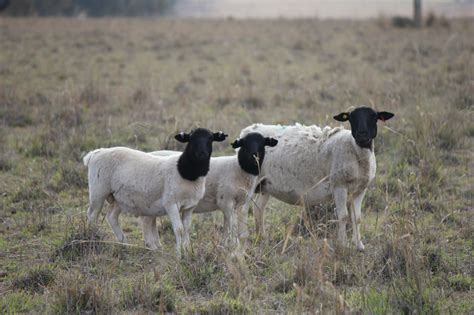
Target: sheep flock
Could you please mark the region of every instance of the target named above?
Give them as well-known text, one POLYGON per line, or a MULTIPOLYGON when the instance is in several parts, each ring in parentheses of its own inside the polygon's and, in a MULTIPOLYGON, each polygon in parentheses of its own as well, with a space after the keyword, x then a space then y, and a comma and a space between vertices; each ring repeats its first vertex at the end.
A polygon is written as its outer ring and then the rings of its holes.
POLYGON ((377 134, 377 122, 391 119, 394 114, 365 107, 359 107, 349 112, 344 112, 334 116, 335 121, 350 122, 350 129, 312 126, 297 124, 289 126, 254 124, 243 129, 239 138, 232 143, 232 147, 238 151, 234 156, 212 157, 212 143, 224 141, 227 135, 220 131, 215 132, 202 128, 193 129, 190 133, 181 132, 175 136, 175 140, 187 144, 183 152, 162 150, 147 153, 123 147, 103 148, 92 151, 85 155, 83 160, 88 169, 89 199, 90 203, 87 214, 89 224, 94 224, 106 200, 112 206, 106 217, 118 241, 126 244, 127 239, 119 224, 119 214, 124 212, 140 217, 145 243, 148 248, 155 249, 161 246, 156 226, 156 217, 168 215, 175 235, 177 256, 188 251, 190 244, 190 232, 193 214, 221 210, 224 215, 224 239, 227 243, 235 245, 245 241, 249 235, 247 224, 248 209, 252 203, 257 236, 265 237, 264 211, 269 198, 273 197, 289 204, 311 207, 323 202, 333 200, 338 221, 337 242, 343 246, 347 246, 346 226, 350 221, 352 225, 352 245, 361 252, 365 248, 359 230, 362 202, 368 186, 375 177, 376 165, 374 150, 374 140, 377 134))

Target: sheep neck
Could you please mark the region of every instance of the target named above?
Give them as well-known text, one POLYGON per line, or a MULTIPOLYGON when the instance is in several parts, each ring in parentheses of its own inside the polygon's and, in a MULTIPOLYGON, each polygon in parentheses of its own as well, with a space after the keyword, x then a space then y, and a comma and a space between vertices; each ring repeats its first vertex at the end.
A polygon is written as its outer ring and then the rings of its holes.
POLYGON ((210 158, 203 160, 197 160, 194 156, 193 152, 187 146, 185 150, 181 155, 178 160, 178 165, 177 163, 178 171, 183 179, 193 181, 197 180, 200 176, 206 176, 209 170, 210 158))
POLYGON ((262 154, 259 162, 260 166, 257 163, 254 157, 252 156, 247 152, 243 149, 241 148, 238 153, 238 161, 239 165, 243 171, 252 175, 257 176, 259 175, 259 173, 261 166, 262 165, 264 156, 262 154))
POLYGON ((362 146, 358 144, 358 143, 354 141, 359 148, 362 149, 367 149, 372 152, 374 152, 374 139, 371 139, 369 143, 365 146, 362 146))
POLYGON ((375 150, 374 149, 374 141, 372 138, 367 144, 363 146, 354 141, 359 148, 364 149, 369 149, 371 151, 375 150))

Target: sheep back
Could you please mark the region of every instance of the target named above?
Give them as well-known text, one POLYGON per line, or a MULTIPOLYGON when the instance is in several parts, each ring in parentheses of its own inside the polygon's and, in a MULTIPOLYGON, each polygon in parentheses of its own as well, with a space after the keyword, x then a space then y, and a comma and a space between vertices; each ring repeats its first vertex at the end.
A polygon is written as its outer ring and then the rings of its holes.
POLYGON ((305 126, 298 124, 292 126, 268 125, 254 124, 242 130, 241 137, 250 132, 258 132, 266 136, 271 136, 277 138, 279 142, 278 146, 267 149, 265 160, 262 169, 263 181, 262 189, 277 198, 291 204, 316 204, 328 200, 331 196, 333 189, 338 186, 346 186, 351 193, 365 189, 375 174, 375 157, 371 151, 362 149, 356 145, 350 131, 340 127, 333 128, 327 127, 321 128, 317 126, 305 126))
POLYGON ((166 214, 165 207, 171 204, 177 204, 179 208, 189 208, 195 206, 204 194, 205 177, 201 178, 195 181, 184 180, 177 171, 177 163, 179 156, 153 157, 143 152, 123 147, 114 147, 116 148, 101 149, 93 151, 91 156, 86 155, 88 167, 89 186, 92 191, 96 190, 101 192, 110 194, 122 210, 137 215, 154 215, 158 216, 166 214))

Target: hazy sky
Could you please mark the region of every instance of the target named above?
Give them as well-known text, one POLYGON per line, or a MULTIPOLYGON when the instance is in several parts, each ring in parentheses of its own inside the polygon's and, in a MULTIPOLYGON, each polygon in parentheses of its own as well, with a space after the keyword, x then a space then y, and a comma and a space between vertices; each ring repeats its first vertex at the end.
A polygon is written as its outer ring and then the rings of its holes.
MULTIPOLYGON (((177 16, 228 17, 226 16, 241 17, 309 17, 332 18, 360 18, 375 17, 381 14, 388 15, 411 15, 413 8, 413 0, 292 0, 182 0, 178 0, 175 12, 177 16)), ((462 0, 458 1, 450 0, 422 0, 424 14, 431 12, 448 16, 474 16, 474 0, 462 0)))

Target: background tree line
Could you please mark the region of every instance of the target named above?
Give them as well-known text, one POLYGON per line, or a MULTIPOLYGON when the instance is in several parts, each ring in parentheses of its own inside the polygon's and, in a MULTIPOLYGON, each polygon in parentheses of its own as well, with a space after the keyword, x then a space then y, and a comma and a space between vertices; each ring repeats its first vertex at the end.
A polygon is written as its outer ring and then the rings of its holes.
POLYGON ((176 0, 79 0, 0 0, 0 6, 4 5, 5 7, 3 14, 14 16, 75 16, 81 14, 94 17, 107 16, 148 16, 165 14, 175 4, 176 0))

